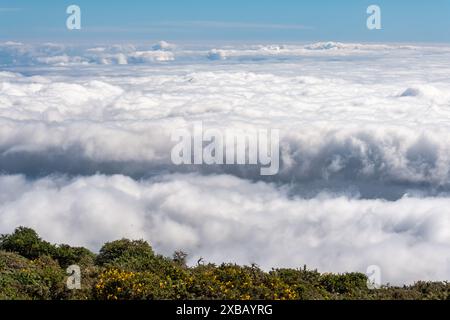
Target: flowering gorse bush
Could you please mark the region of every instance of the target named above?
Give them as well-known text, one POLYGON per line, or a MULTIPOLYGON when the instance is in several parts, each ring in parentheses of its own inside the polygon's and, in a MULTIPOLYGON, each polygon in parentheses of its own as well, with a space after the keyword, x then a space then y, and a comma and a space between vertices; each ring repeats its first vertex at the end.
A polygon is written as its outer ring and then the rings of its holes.
POLYGON ((178 251, 170 258, 155 254, 149 244, 142 240, 132 240, 124 239, 105 243, 97 256, 85 248, 76 248, 65 245, 53 245, 41 239, 34 230, 27 228, 18 228, 13 234, 0 236, 0 299, 89 299, 112 300, 173 299, 220 299, 255 300, 268 299, 272 300, 315 299, 450 299, 450 284, 446 282, 419 282, 412 286, 398 287, 386 286, 376 290, 368 290, 367 285, 367 277, 360 273, 332 274, 309 270, 305 267, 298 269, 275 269, 268 272, 261 270, 257 265, 243 266, 232 264, 203 264, 199 261, 197 266, 188 266, 186 253, 178 251), (65 268, 70 262, 79 265, 81 270, 81 290, 70 290, 65 286, 67 278, 65 268))

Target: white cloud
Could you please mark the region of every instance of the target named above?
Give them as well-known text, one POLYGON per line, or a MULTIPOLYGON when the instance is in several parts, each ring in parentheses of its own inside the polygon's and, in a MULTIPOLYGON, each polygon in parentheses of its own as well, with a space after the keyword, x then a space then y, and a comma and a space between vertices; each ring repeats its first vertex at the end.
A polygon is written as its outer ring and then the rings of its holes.
POLYGON ((176 48, 176 45, 171 43, 169 43, 165 41, 159 41, 159 42, 153 45, 152 48, 154 50, 159 50, 168 51, 172 50, 176 48))
POLYGON ((211 47, 186 47, 160 44, 152 49, 151 44, 86 47, 68 47, 55 44, 32 45, 17 43, 0 44, 0 64, 6 67, 0 73, 0 171, 0 232, 10 232, 18 225, 33 226, 50 240, 98 248, 102 242, 123 236, 148 239, 165 254, 180 248, 216 261, 231 260, 242 263, 257 262, 265 267, 309 265, 327 271, 363 271, 371 263, 382 266, 386 281, 397 283, 422 279, 448 279, 450 275, 448 223, 450 194, 450 96, 449 91, 450 51, 448 47, 322 43, 310 45, 250 45, 211 47), (281 129, 281 170, 278 176, 262 178, 254 167, 172 166, 170 159, 172 130, 190 126, 195 121, 203 121, 205 126, 223 129, 254 128, 281 129), (208 53, 219 53, 212 56, 226 59, 217 64, 208 60, 208 53))
MULTIPOLYGON (((165 41, 161 41, 155 44, 142 44, 136 45, 128 44, 100 46, 96 47, 88 46, 75 46, 46 43, 39 45, 32 45, 9 41, 0 44, 0 65, 16 66, 43 65, 62 65, 61 60, 65 56, 64 65, 75 66, 81 64, 123 64, 124 59, 127 59, 128 63, 135 64, 149 63, 161 61, 207 61, 207 57, 212 48, 206 48, 202 46, 179 46, 165 41), (147 59, 138 59, 141 55, 146 55, 147 59)), ((235 60, 262 60, 273 59, 277 60, 296 59, 300 57, 330 57, 335 56, 339 57, 352 56, 377 56, 389 54, 411 56, 417 60, 417 53, 426 50, 426 54, 437 54, 448 53, 450 49, 444 46, 437 46, 421 47, 412 45, 358 44, 331 42, 321 42, 305 45, 252 45, 224 46, 214 49, 235 60)))
MULTIPOLYGON (((100 79, 80 72, 66 76, 59 70, 53 75, 27 77, 9 72, 0 74, 0 162, 7 173, 50 173, 54 170, 64 173, 79 174, 102 172, 144 176, 149 172, 169 170, 197 170, 172 167, 169 156, 173 145, 170 141, 171 132, 194 121, 204 121, 209 127, 230 128, 259 127, 281 129, 282 171, 274 179, 281 182, 309 183, 309 187, 298 191, 309 196, 326 188, 335 192, 358 193, 365 197, 397 198, 408 192, 420 191, 430 195, 449 190, 450 146, 447 137, 450 123, 446 120, 450 98, 440 74, 450 70, 438 54, 428 82, 401 71, 402 66, 386 65, 390 60, 362 60, 353 72, 346 71, 356 63, 343 59, 339 65, 332 65, 326 60, 311 65, 307 62, 289 64, 285 69, 278 63, 248 64, 244 70, 242 65, 225 64, 210 66, 188 64, 184 67, 167 65, 160 68, 121 69, 121 75, 117 76, 114 69, 105 68, 106 75, 100 79), (32 168, 37 160, 40 168, 32 168)), ((260 179, 257 170, 199 167, 202 172, 227 172, 254 179, 260 179)), ((114 46, 113 52, 139 52, 132 46, 114 46)), ((430 67, 416 60, 418 72, 427 73, 430 67)), ((284 50, 279 46, 272 46, 269 50, 284 50)), ((409 69, 410 60, 402 67, 409 69)), ((94 52, 104 52, 97 47, 94 52)))
POLYGON ((323 195, 311 200, 289 197, 287 191, 262 182, 255 183, 229 176, 168 175, 151 180, 138 182, 123 176, 94 176, 69 180, 59 177, 48 177, 30 182, 19 176, 0 176, 0 187, 3 191, 0 200, 1 232, 11 232, 17 225, 26 225, 37 229, 45 238, 55 242, 68 242, 75 245, 84 245, 96 250, 105 241, 122 237, 143 238, 151 242, 157 251, 169 255, 178 248, 190 252, 192 263, 201 256, 217 263, 228 261, 243 263, 255 262, 266 268, 277 266, 300 267, 304 264, 326 271, 342 272, 355 270, 364 272, 366 267, 373 264, 381 265, 384 282, 399 283, 412 282, 418 279, 443 280, 450 278, 450 236, 449 232, 450 198, 405 198, 395 201, 353 199, 343 196, 335 197, 323 195))

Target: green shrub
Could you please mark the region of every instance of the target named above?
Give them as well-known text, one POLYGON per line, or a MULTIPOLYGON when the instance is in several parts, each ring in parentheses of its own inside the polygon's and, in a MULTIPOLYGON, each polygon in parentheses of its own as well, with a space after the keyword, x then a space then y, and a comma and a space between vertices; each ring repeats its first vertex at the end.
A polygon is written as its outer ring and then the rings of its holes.
POLYGON ((42 240, 34 230, 29 228, 23 227, 17 227, 12 235, 0 235, 0 250, 15 252, 26 258, 33 259, 37 258, 43 255, 47 255, 51 256, 55 254, 56 250, 54 246, 47 242, 42 240))
POLYGON ((29 259, 35 259, 44 256, 48 256, 59 262, 61 267, 65 268, 73 264, 87 265, 92 263, 95 255, 87 249, 79 247, 73 247, 64 244, 59 246, 53 245, 41 239, 37 233, 32 229, 24 227, 17 227, 12 235, 0 235, 0 250, 17 253, 29 259))
POLYGON ((96 264, 101 266, 103 265, 121 261, 125 262, 128 260, 133 260, 136 262, 140 262, 136 260, 148 259, 153 258, 154 254, 152 249, 150 245, 146 242, 142 240, 136 240, 132 241, 127 239, 116 240, 118 241, 109 242, 105 243, 101 249, 99 254, 95 259, 96 264))
POLYGON ((190 290, 194 296, 200 299, 237 299, 241 300, 258 299, 295 299, 298 297, 295 289, 283 281, 278 275, 265 273, 256 266, 240 266, 233 264, 223 264, 218 267, 212 264, 202 266, 198 266, 192 271, 193 279, 190 290))
POLYGON ((306 266, 302 269, 276 269, 271 271, 270 273, 275 274, 283 280, 284 282, 293 287, 296 291, 299 299, 304 300, 318 300, 325 299, 329 298, 329 292, 321 285, 319 281, 321 274, 316 270, 307 270, 306 266))
POLYGON ((61 299, 66 298, 68 293, 65 289, 65 276, 64 272, 60 267, 58 263, 49 256, 42 256, 36 259, 32 260, 27 259, 16 254, 3 251, 0 251, 0 299, 61 299))
POLYGON ((148 272, 133 272, 114 269, 108 269, 101 273, 94 288, 94 298, 101 300, 135 300, 172 299, 177 299, 176 291, 177 283, 166 279, 162 279, 156 274, 148 272))
POLYGON ((75 264, 83 266, 88 266, 94 263, 95 256, 92 252, 85 248, 79 247, 72 247, 68 245, 63 244, 56 247, 52 256, 56 260, 58 261, 62 268, 66 268, 71 265, 75 264))
POLYGON ((300 269, 275 269, 269 272, 265 272, 255 265, 241 266, 234 264, 200 264, 195 267, 189 267, 186 263, 186 253, 179 251, 171 258, 155 254, 149 244, 142 240, 135 241, 123 239, 106 243, 97 256, 85 248, 73 247, 66 245, 54 245, 42 240, 34 230, 20 226, 10 235, 1 235, 0 240, 0 299, 98 299, 103 300, 114 299, 249 299, 253 300, 268 299, 419 299, 450 299, 450 284, 446 282, 418 282, 413 285, 400 287, 385 286, 376 290, 368 290, 367 285, 367 277, 362 273, 322 274, 316 270, 300 269), (80 265, 82 286, 81 290, 66 290, 66 267, 72 264, 80 265))
POLYGON ((320 285, 326 289, 329 293, 340 295, 344 295, 350 298, 354 297, 361 296, 368 291, 367 282, 367 276, 361 273, 330 274, 328 273, 320 275, 319 281, 320 285))

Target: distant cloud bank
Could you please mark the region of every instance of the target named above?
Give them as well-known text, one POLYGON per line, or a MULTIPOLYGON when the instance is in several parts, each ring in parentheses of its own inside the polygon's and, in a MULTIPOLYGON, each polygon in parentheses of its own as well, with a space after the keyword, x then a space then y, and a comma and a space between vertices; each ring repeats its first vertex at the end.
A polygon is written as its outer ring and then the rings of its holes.
POLYGON ((266 268, 274 266, 300 267, 304 264, 325 271, 363 271, 370 265, 381 266, 384 281, 396 284, 418 280, 448 280, 450 276, 449 204, 450 200, 450 93, 450 47, 395 44, 363 44, 328 42, 293 45, 185 45, 163 41, 149 44, 79 46, 9 42, 0 45, 0 233, 11 232, 18 224, 32 227, 50 241, 84 245, 96 250, 102 242, 122 237, 148 239, 161 253, 168 254, 177 249, 189 251, 192 261, 203 255, 215 262, 257 263, 266 268), (221 130, 263 127, 280 129, 280 173, 272 177, 260 177, 258 168, 250 166, 174 166, 170 160, 171 134, 176 129, 189 127, 195 120, 221 130))

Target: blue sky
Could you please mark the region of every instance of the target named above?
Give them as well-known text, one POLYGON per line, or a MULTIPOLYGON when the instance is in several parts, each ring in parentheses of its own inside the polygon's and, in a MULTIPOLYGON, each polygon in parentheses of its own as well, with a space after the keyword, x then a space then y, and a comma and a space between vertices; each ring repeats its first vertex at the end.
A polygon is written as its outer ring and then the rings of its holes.
POLYGON ((450 42, 450 0, 417 1, 411 0, 341 0, 228 0, 224 1, 202 0, 129 0, 125 1, 87 0, 66 1, 62 0, 0 0, 0 40, 31 41, 105 41, 140 40, 205 41, 280 41, 292 42, 336 40, 340 41, 381 42, 386 41, 409 42, 450 42), (68 31, 65 26, 67 16, 66 7, 71 4, 80 5, 82 12, 82 30, 68 31), (371 4, 380 5, 382 12, 382 30, 369 31, 366 27, 366 8, 371 4))

